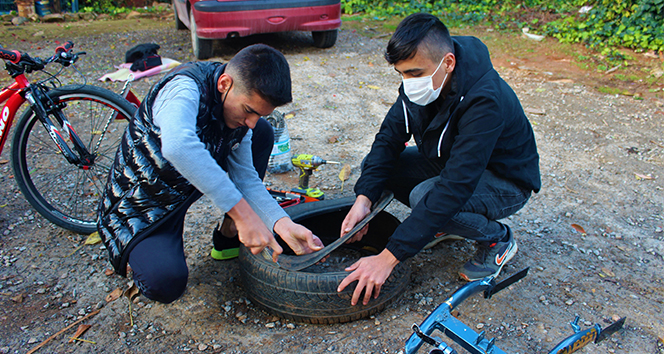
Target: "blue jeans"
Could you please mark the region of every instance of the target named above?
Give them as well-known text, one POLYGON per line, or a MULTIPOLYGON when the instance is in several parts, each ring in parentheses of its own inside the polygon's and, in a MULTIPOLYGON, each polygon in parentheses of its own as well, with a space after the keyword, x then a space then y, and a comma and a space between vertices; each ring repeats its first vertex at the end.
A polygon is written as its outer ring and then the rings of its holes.
MULTIPOLYGON (((134 282, 141 291, 143 295, 152 300, 164 303, 170 303, 178 299, 185 291, 188 278, 188 269, 185 258, 183 239, 183 227, 187 210, 195 200, 191 200, 189 205, 184 205, 180 208, 146 237, 136 244, 129 255, 129 263, 132 269, 134 282)), ((254 166, 258 173, 260 178, 264 178, 268 162, 274 142, 274 135, 271 125, 264 119, 260 119, 253 130, 252 143, 252 155, 254 166)))
MULTIPOLYGON (((516 212, 524 206, 531 195, 531 191, 522 188, 507 180, 501 178, 489 170, 485 170, 472 196, 456 215, 443 226, 439 231, 460 236, 484 243, 489 243, 503 241, 507 235, 508 227, 496 220, 508 217, 516 212)), ((416 147, 407 147, 402 153, 395 169, 395 173, 387 182, 386 189, 393 191, 396 199, 409 206, 415 206, 432 189, 444 165, 437 161, 427 159, 418 152, 416 147)))

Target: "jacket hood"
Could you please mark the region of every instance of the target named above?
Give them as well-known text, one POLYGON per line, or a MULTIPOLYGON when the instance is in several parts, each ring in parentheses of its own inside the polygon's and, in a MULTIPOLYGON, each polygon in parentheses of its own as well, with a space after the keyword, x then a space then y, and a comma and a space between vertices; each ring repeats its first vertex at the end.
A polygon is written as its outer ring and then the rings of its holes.
POLYGON ((488 49, 485 44, 481 42, 478 38, 466 36, 467 37, 454 37, 453 41, 455 46, 456 66, 453 73, 456 77, 456 93, 463 96, 467 94, 470 89, 489 71, 493 69, 493 67, 488 49))

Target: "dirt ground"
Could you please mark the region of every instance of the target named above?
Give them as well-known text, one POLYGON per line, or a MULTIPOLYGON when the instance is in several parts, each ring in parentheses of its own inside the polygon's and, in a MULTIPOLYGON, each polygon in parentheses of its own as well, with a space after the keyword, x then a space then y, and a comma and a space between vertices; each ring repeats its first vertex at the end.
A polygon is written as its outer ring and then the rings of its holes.
MULTIPOLYGON (((533 125, 539 148, 543 187, 520 212, 506 220, 515 232, 520 252, 504 269, 501 278, 530 266, 530 275, 487 301, 478 295, 461 304, 459 319, 476 329, 483 328, 502 350, 512 353, 544 353, 572 331, 569 323, 578 314, 583 329, 596 322, 604 327, 614 319, 627 316, 626 328, 600 344, 586 346, 585 353, 664 353, 663 224, 664 137, 662 100, 656 97, 638 98, 597 93, 592 79, 605 77, 574 68, 565 53, 557 53, 553 42, 526 43, 536 50, 528 55, 506 49, 497 34, 480 35, 494 53, 496 70, 515 89, 533 125), (573 229, 578 224, 586 233, 573 229)), ((207 352, 228 353, 400 353, 413 323, 419 323, 460 285, 456 270, 474 253, 473 245, 465 240, 443 243, 408 260, 413 272, 410 286, 397 301, 373 317, 338 325, 310 325, 286 322, 263 312, 245 298, 236 261, 218 262, 209 258, 211 231, 221 215, 205 198, 194 205, 186 220, 185 245, 191 277, 185 296, 168 306, 141 298, 132 305, 124 298, 108 303, 104 300, 115 288, 126 288, 129 279, 104 275, 110 264, 101 245, 83 246, 86 237, 58 229, 36 214, 18 191, 9 162, 10 146, 6 145, 0 161, 0 353, 24 353, 78 319, 98 309, 99 313, 84 322, 92 326, 81 338, 90 342, 67 343, 76 328, 66 331, 40 349, 37 353, 207 352)), ((342 191, 338 165, 325 165, 315 172, 311 184, 322 188, 330 199, 353 195, 352 187, 359 175, 359 166, 395 96, 401 78, 381 58, 389 36, 366 37, 345 26, 334 48, 316 49, 307 33, 268 35, 220 43, 215 60, 226 60, 247 43, 265 42, 284 52, 291 66, 294 102, 280 109, 295 115, 287 120, 294 153, 308 153, 349 164, 353 170, 342 191)), ((88 53, 78 67, 92 83, 119 91, 120 85, 92 81, 122 62, 126 50, 137 43, 158 42, 162 56, 182 61, 192 60, 189 31, 175 31, 170 21, 159 28, 133 31, 129 27, 101 35, 81 29, 69 38, 88 53)), ((37 35, 34 39, 2 45, 45 57, 56 44, 37 35)), ((290 189, 297 184, 296 172, 267 176, 267 182, 278 189, 290 189)), ((159 76, 135 82, 133 89, 141 98, 159 76)), ((403 220, 409 210, 395 202, 388 209, 403 220)), ((22 27, 11 31, 39 31, 33 27, 22 27)), ((10 82, 6 76, 0 76, 2 84, 10 82)))

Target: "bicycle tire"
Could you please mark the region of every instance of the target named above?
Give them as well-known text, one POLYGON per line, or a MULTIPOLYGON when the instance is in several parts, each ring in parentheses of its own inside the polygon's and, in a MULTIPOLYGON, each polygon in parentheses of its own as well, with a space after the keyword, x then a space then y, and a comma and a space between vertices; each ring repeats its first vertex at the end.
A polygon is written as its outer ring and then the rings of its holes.
MULTIPOLYGON (((350 273, 342 270, 356 260, 355 256, 348 257, 344 263, 337 263, 339 256, 335 256, 336 251, 347 257, 344 248, 352 249, 351 252, 367 255, 380 253, 387 243, 387 239, 400 223, 393 215, 383 211, 370 222, 369 231, 360 241, 345 245, 334 251, 326 262, 298 271, 291 271, 283 269, 261 255, 254 255, 245 247, 241 245, 239 257, 241 279, 248 298, 254 303, 271 314, 296 322, 316 324, 329 324, 349 322, 375 314, 396 300, 405 290, 409 284, 411 271, 407 264, 401 262, 394 269, 382 287, 378 298, 370 300, 366 306, 360 301, 355 307, 350 304, 352 295, 357 283, 353 283, 341 292, 337 292, 338 284, 350 273)), ((326 244, 338 239, 341 223, 354 202, 354 198, 342 198, 302 204, 284 209, 294 221, 306 226, 326 244)), ((286 252, 293 253, 281 239, 280 243, 286 252)))
MULTIPOLYGON (((48 96, 56 103, 67 104, 61 110, 90 152, 94 150, 110 115, 118 112, 117 116, 109 125, 99 146, 94 164, 85 169, 68 162, 53 141, 31 108, 24 112, 16 126, 12 146, 12 166, 17 184, 28 202, 43 216, 54 224, 77 233, 88 234, 96 231, 96 223, 98 202, 105 188, 107 177, 126 126, 136 107, 116 93, 99 87, 83 85, 70 85, 47 91, 48 96)), ((58 120, 52 119, 55 125, 58 120)))

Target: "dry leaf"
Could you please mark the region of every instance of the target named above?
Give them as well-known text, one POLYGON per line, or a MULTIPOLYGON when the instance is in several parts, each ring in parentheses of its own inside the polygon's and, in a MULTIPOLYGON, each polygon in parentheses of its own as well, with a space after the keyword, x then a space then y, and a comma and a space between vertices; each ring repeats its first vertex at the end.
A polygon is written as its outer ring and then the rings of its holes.
POLYGON ((1 159, 0 162, 0 164, 5 164, 9 162, 9 160, 5 159, 1 159))
POLYGON ((651 180, 653 179, 651 174, 645 175, 643 175, 638 173, 634 173, 636 177, 637 180, 651 180))
POLYGON ((11 297, 11 300, 18 303, 22 303, 24 299, 24 294, 20 294, 13 297, 11 297))
POLYGON ((114 274, 114 270, 112 269, 106 269, 104 272, 104 273, 106 276, 110 276, 114 274))
POLYGON ((375 90, 379 90, 381 88, 375 85, 367 85, 367 87, 375 90))
POLYGON ((101 239, 98 232, 93 232, 93 233, 89 235, 85 242, 86 245, 93 245, 97 244, 101 242, 101 239))
POLYGON ((76 338, 78 338, 86 332, 91 326, 92 325, 86 324, 82 324, 78 326, 77 330, 70 340, 69 339, 68 343, 73 343, 76 338))
POLYGON ((603 270, 601 271, 609 277, 615 277, 615 274, 609 269, 604 267, 600 269, 603 270))
POLYGON ((583 227, 577 224, 571 224, 571 227, 575 229, 578 232, 585 236, 587 234, 583 227))
POLYGON ((126 297, 131 301, 133 301, 140 293, 140 291, 134 283, 132 282, 130 287, 126 290, 124 292, 124 296, 126 297))
POLYGON ((341 192, 343 192, 344 184, 344 183, 349 177, 351 172, 351 168, 350 165, 346 164, 345 164, 341 170, 338 176, 341 181, 342 181, 341 192))
POLYGON ((122 289, 118 288, 117 288, 108 294, 105 300, 107 301, 105 302, 110 302, 114 301, 119 298, 122 294, 122 289))

